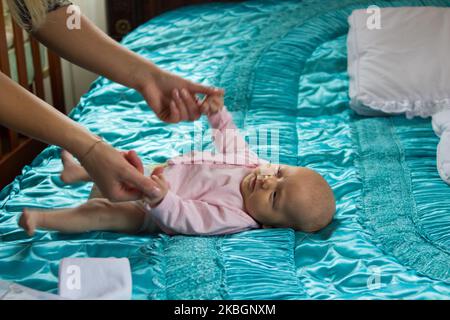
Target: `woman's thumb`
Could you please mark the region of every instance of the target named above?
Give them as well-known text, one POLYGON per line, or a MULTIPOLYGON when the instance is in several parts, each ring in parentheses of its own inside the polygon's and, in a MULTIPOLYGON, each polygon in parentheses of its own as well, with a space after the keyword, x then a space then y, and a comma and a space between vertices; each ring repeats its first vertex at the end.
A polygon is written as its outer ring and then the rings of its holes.
POLYGON ((141 160, 137 154, 134 150, 129 150, 131 151, 126 152, 124 156, 126 160, 142 174, 143 174, 144 170, 143 165, 141 160))
POLYGON ((139 173, 135 170, 134 170, 130 172, 128 177, 126 177, 126 183, 133 186, 134 188, 139 190, 146 196, 151 198, 154 197, 159 196, 161 191, 160 190, 157 185, 151 178, 147 177, 146 178, 143 174, 139 173))

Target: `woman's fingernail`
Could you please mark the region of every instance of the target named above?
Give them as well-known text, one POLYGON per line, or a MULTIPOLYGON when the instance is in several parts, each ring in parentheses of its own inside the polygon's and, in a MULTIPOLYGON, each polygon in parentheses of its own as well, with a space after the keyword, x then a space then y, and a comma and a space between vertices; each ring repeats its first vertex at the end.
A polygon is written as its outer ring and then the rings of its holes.
POLYGON ((183 88, 181 91, 182 95, 186 97, 188 96, 188 94, 187 90, 183 88))
POLYGON ((179 90, 177 89, 175 89, 175 96, 176 98, 180 98, 179 90))

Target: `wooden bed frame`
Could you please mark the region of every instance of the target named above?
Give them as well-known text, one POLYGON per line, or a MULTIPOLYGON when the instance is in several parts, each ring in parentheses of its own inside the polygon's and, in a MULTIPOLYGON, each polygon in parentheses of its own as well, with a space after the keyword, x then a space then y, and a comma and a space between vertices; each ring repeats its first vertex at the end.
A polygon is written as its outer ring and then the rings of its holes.
MULTIPOLYGON (((41 64, 41 53, 38 41, 31 36, 29 38, 32 55, 32 61, 34 72, 33 82, 29 85, 27 70, 27 66, 25 50, 25 42, 22 29, 17 24, 13 22, 14 50, 17 66, 17 74, 19 84, 45 101, 45 95, 51 94, 53 106, 65 114, 65 108, 61 64, 60 58, 54 53, 47 49, 48 61, 48 68, 46 71, 41 64), (45 92, 44 85, 44 81, 48 76, 50 80, 51 93, 45 92)), ((9 183, 19 174, 24 166, 32 161, 47 145, 0 126, 0 190, 9 183)), ((9 50, 7 42, 3 3, 4 2, 0 1, 0 71, 4 74, 10 77, 11 73, 9 59, 9 50)))
POLYGON ((122 37, 138 26, 154 17, 163 13, 183 6, 217 2, 241 2, 244 0, 106 0, 108 28, 108 32, 110 36, 118 41, 122 40, 122 37))
MULTIPOLYGON (((65 114, 65 107, 62 74, 60 57, 47 49, 48 61, 48 70, 43 70, 38 42, 31 35, 29 40, 31 45, 34 76, 31 86, 28 82, 27 68, 23 34, 21 28, 13 22, 14 48, 16 58, 19 84, 42 99, 51 94, 53 106, 65 114), (45 92, 44 87, 44 80, 46 76, 50 78, 51 93, 45 92)), ((108 32, 110 36, 119 41, 125 35, 144 22, 162 13, 182 6, 205 3, 218 2, 238 2, 242 0, 152 0, 106 0, 106 6, 108 25, 108 32)), ((0 190, 12 181, 16 176, 20 174, 23 167, 31 162, 47 145, 0 126, 0 190)), ((0 71, 8 76, 11 76, 6 35, 5 20, 3 14, 3 5, 1 0, 0 2, 0 71)))

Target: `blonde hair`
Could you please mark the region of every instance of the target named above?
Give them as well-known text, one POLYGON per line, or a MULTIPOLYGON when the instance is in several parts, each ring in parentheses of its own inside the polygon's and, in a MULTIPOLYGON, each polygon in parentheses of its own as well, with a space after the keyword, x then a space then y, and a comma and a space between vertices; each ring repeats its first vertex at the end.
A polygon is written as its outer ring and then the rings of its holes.
POLYGON ((30 31, 38 28, 45 20, 47 14, 48 0, 7 0, 8 5, 11 15, 18 24, 22 27, 30 31))

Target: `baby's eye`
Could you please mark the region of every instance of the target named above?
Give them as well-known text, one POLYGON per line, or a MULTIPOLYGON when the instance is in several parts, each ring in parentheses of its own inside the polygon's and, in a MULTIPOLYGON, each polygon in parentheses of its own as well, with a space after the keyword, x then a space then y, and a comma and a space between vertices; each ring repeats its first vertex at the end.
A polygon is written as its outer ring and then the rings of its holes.
POLYGON ((276 190, 274 193, 273 191, 272 198, 272 203, 273 207, 274 207, 277 194, 276 190))
POLYGON ((279 178, 281 175, 281 166, 278 166, 277 173, 276 174, 279 178))

